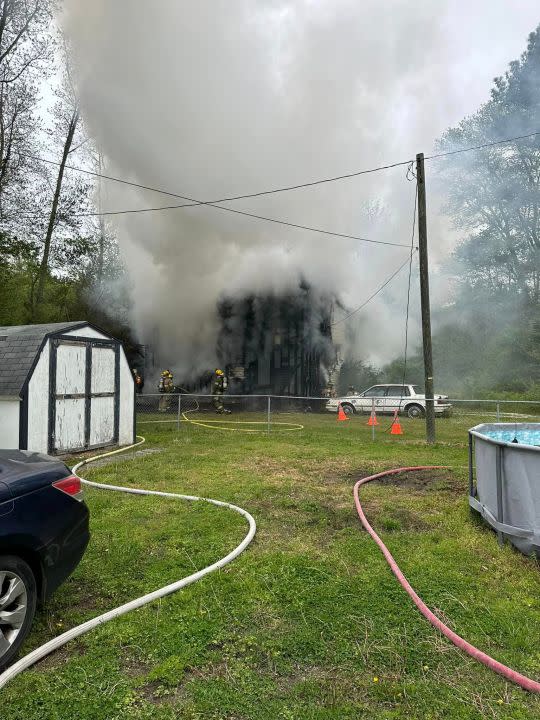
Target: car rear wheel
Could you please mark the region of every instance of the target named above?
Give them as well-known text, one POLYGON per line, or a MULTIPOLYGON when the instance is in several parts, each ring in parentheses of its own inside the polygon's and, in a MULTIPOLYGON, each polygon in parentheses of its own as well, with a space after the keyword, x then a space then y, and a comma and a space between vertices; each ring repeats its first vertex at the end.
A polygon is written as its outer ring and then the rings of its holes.
POLYGON ((421 405, 415 404, 410 404, 405 409, 406 415, 410 418, 422 418, 424 415, 424 409, 421 405))
POLYGON ((30 629, 36 609, 37 595, 36 581, 29 565, 23 559, 9 555, 2 555, 0 559, 0 668, 4 667, 14 658, 30 629))
POLYGON ((355 410, 354 406, 349 403, 342 403, 341 406, 343 410, 343 411, 347 416, 355 414, 356 410, 355 410))

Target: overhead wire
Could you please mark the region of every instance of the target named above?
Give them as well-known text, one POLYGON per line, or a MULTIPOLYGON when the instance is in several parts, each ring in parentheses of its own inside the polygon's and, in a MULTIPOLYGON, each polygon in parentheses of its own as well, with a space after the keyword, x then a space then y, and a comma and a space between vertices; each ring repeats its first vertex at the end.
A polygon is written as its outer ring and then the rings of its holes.
MULTIPOLYGON (((183 207, 211 205, 218 203, 258 197, 301 189, 343 180, 411 164, 412 159, 408 159, 374 167, 296 184, 287 186, 283 186, 266 190, 204 201, 195 199, 181 194, 109 175, 67 164, 65 168, 74 171, 142 189, 190 201, 189 205, 169 206, 161 209, 171 209, 175 207, 183 207)), ((531 133, 502 139, 464 148, 426 156, 425 160, 435 159, 441 157, 472 151, 500 144, 526 139, 540 135, 540 130, 531 133)), ((20 156, 48 164, 60 166, 61 162, 27 153, 19 153, 20 156)), ((150 208, 147 210, 157 210, 161 208, 150 208)))
MULTIPOLYGON (((288 186, 279 187, 257 192, 204 201, 162 189, 142 184, 82 168, 65 164, 65 168, 74 171, 142 189, 190 201, 190 204, 178 206, 176 207, 189 207, 211 205, 218 203, 252 198, 300 189, 338 181, 410 164, 411 160, 401 161, 340 175, 315 180, 288 186)), ((20 153, 18 155, 49 164, 59 166, 61 162, 26 153, 20 153)))
MULTIPOLYGON (((361 242, 398 247, 409 247, 404 244, 372 239, 315 227, 223 206, 218 203, 254 198, 311 187, 352 178, 396 167, 409 165, 408 177, 413 160, 405 160, 353 172, 277 188, 221 198, 214 200, 199 200, 189 196, 154 187, 68 164, 64 165, 66 169, 95 177, 189 201, 184 204, 113 211, 82 213, 70 213, 68 217, 101 217, 154 212, 193 207, 207 207, 266 222, 334 237, 355 240, 361 242)), ((426 156, 424 160, 430 160, 538 136, 540 131, 437 154, 426 156)), ((61 166, 61 162, 27 153, 20 153, 20 155, 43 163, 61 166)), ((41 214, 22 215, 23 219, 33 219, 49 216, 41 214)))
POLYGON ((414 238, 416 226, 418 191, 418 181, 416 180, 415 186, 414 201, 413 216, 411 236, 411 250, 409 264, 408 284, 406 310, 405 332, 404 355, 404 362, 402 382, 402 389, 405 384, 407 366, 408 344, 408 331, 409 323, 410 301, 411 282, 412 274, 412 263, 414 247, 414 238))
MULTIPOLYGON (((407 179, 415 181, 415 186, 413 210, 411 237, 411 250, 409 260, 408 286, 407 291, 406 313, 405 326, 404 353, 404 358, 402 378, 399 403, 399 410, 401 410, 401 406, 404 394, 407 367, 408 351, 408 334, 410 307, 410 299, 412 272, 412 267, 413 253, 415 248, 414 241, 416 226, 418 194, 418 182, 417 177, 413 170, 413 162, 408 170, 407 179)), ((394 422, 394 419, 385 429, 384 427, 383 432, 390 430, 394 422)))
MULTIPOLYGON (((171 192, 97 172, 66 164, 65 168, 100 178, 183 199, 190 202, 178 205, 166 206, 128 210, 69 214, 69 217, 97 217, 115 215, 133 214, 202 206, 211 208, 262 221, 329 236, 355 240, 361 242, 398 247, 407 247, 406 244, 372 239, 292 222, 278 218, 274 218, 216 204, 218 203, 251 198, 299 189, 336 181, 376 172, 381 170, 408 164, 410 160, 387 165, 300 184, 247 194, 206 201, 198 200, 189 196, 171 192)), ((60 165, 59 162, 27 154, 23 156, 51 164, 60 165)), ((34 219, 40 217, 48 217, 48 215, 36 214, 22 216, 26 219, 34 219)))
MULTIPOLYGON (((410 259, 408 256, 404 263, 401 264, 385 281, 376 291, 359 306, 342 318, 329 324, 332 327, 350 318, 362 309, 381 292, 399 273, 406 265, 410 263, 410 259)), ((411 255, 416 252, 417 248, 413 248, 411 255)))
MULTIPOLYGON (((64 165, 66 169, 145 190, 189 201, 188 203, 177 205, 135 209, 131 210, 109 211, 101 213, 92 213, 92 215, 109 215, 166 210, 200 206, 213 206, 219 203, 253 198, 302 189, 352 178, 406 165, 411 166, 412 159, 409 159, 343 174, 271 189, 210 200, 200 200, 174 192, 98 172, 68 164, 64 165)), ((540 135, 540 130, 525 135, 515 136, 455 150, 426 156, 424 160, 429 160, 485 148, 492 146, 530 138, 540 135)), ((48 164, 60 166, 61 162, 27 153, 19 153, 20 156, 48 164)))
POLYGON ((458 154, 486 148, 493 146, 530 138, 540 135, 540 131, 536 131, 531 133, 519 136, 489 142, 474 146, 454 150, 440 153, 428 156, 425 156, 424 160, 429 160, 458 154))
MULTIPOLYGON (((408 244, 373 239, 349 234, 332 231, 322 228, 295 223, 281 219, 268 217, 231 208, 209 204, 208 207, 226 211, 235 214, 296 229, 300 229, 319 234, 346 239, 350 239, 371 244, 383 245, 397 247, 408 247, 408 244)), ((88 213, 84 214, 69 214, 69 217, 91 217, 104 215, 102 213, 88 213)), ((147 212, 147 210, 135 210, 131 211, 118 211, 114 213, 115 215, 126 214, 133 212, 147 212)), ((25 219, 35 219, 39 217, 48 217, 48 215, 27 215, 21 216, 25 219)), ((180 205, 179 207, 191 207, 194 205, 180 205)), ((156 211, 161 208, 155 208, 156 211)))

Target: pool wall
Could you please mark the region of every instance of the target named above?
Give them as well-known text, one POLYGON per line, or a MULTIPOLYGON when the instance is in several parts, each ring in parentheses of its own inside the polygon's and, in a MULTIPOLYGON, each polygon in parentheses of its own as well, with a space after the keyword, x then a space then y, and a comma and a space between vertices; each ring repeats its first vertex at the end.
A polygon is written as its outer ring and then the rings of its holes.
POLYGON ((507 537, 512 544, 527 555, 535 553, 540 560, 540 447, 522 443, 513 443, 489 437, 503 430, 511 430, 526 431, 540 432, 540 423, 492 423, 479 425, 469 430, 469 504, 496 530, 501 545, 507 537))

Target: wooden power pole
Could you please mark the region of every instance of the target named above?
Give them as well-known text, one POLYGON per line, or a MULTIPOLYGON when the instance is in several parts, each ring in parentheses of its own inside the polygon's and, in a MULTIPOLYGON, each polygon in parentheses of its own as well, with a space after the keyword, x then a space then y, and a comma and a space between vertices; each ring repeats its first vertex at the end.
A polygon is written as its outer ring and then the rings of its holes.
POLYGON ((435 443, 435 425, 433 367, 431 330, 430 311, 429 278, 428 262, 426 196, 424 161, 424 153, 419 153, 416 157, 417 183, 418 189, 418 216, 419 250, 420 284, 423 349, 425 384, 426 410, 426 438, 428 443, 435 443))

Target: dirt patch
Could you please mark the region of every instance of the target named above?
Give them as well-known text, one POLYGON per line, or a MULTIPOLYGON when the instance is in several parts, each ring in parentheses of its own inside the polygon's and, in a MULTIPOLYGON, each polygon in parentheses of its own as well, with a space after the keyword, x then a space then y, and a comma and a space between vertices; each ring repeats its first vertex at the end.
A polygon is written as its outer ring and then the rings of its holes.
MULTIPOLYGON (((434 470, 406 471, 383 477, 373 481, 381 485, 396 486, 419 492, 434 491, 446 491, 456 493, 462 493, 465 487, 463 481, 456 477, 450 469, 436 469, 434 470)), ((357 480, 367 476, 365 474, 361 474, 355 473, 357 480)))
MULTIPOLYGON (((266 477, 270 476, 276 480, 286 479, 303 482, 317 478, 321 479, 325 484, 349 482, 351 477, 351 466, 350 461, 343 459, 322 460, 318 459, 287 460, 283 461, 275 458, 261 457, 256 456, 242 463, 242 468, 266 477)), ((365 471, 364 476, 373 473, 372 469, 365 471)), ((362 470, 355 470, 356 476, 362 470)))
MULTIPOLYGON (((131 678, 140 678, 145 677, 148 673, 151 665, 147 662, 138 657, 134 656, 124 655, 121 661, 121 666, 124 673, 131 678)), ((128 649, 124 648, 122 652, 126 653, 128 649)))
POLYGON ((69 648, 63 647, 51 653, 40 660, 33 666, 41 671, 45 671, 57 668, 63 665, 75 656, 78 657, 84 655, 85 649, 81 643, 70 643, 69 648))
POLYGON ((407 508, 401 507, 384 508, 374 502, 364 503, 363 505, 365 513, 370 523, 377 531, 392 532, 425 532, 433 528, 426 520, 424 516, 407 508))
POLYGON ((138 689, 138 694, 141 699, 153 705, 174 705, 178 698, 178 693, 176 689, 168 688, 158 681, 150 681, 138 689))

